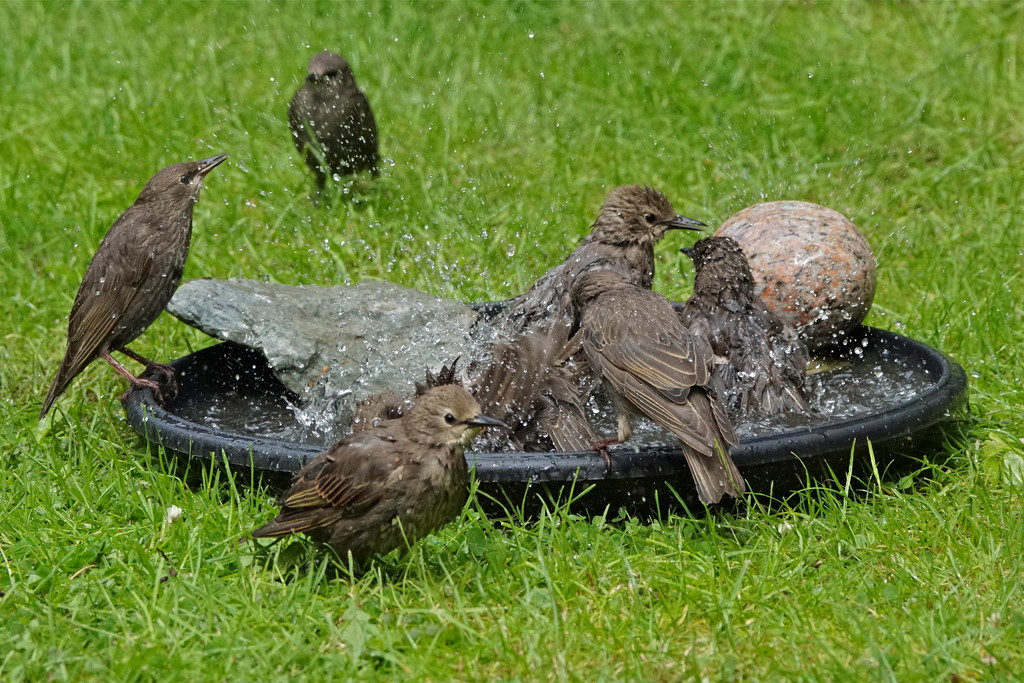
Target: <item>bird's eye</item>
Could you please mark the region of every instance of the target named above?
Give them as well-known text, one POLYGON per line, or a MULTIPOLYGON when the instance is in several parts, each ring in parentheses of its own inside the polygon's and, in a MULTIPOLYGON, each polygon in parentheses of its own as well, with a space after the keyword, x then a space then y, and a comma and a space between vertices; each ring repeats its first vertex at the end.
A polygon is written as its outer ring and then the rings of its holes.
POLYGON ((455 424, 456 420, 455 416, 451 413, 447 413, 444 417, 445 421, 447 424, 451 425, 455 424))
POLYGON ((184 184, 189 184, 190 180, 191 180, 192 174, 185 174, 181 176, 180 181, 184 184))
POLYGON ((644 217, 644 218, 649 224, 653 224, 656 222, 657 218, 653 213, 647 213, 644 217))

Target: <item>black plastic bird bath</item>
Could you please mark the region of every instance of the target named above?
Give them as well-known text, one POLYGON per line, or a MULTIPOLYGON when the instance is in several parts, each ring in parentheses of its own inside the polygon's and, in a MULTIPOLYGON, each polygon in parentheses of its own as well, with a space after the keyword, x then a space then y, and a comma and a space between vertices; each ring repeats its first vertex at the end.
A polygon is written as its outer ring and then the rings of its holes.
MULTIPOLYGON (((967 384, 964 369, 931 347, 895 333, 863 327, 827 355, 834 359, 847 359, 851 365, 882 361, 923 372, 924 386, 898 405, 864 416, 787 429, 768 435, 744 438, 732 454, 751 491, 780 498, 812 481, 842 480, 851 469, 856 478, 879 472, 889 476, 912 470, 927 456, 948 452, 950 442, 963 433, 960 424, 967 411, 967 384)), ((226 341, 172 362, 178 373, 178 394, 160 407, 148 389, 131 392, 124 402, 129 423, 139 434, 189 462, 226 463, 237 472, 259 475, 265 484, 284 488, 299 467, 330 444, 307 444, 267 436, 266 423, 290 419, 289 393, 274 376, 260 351, 226 341), (216 415, 231 413, 233 429, 218 427, 216 415)), ((502 505, 534 511, 541 500, 534 492, 558 501, 589 491, 573 503, 574 509, 595 513, 622 508, 638 516, 699 503, 689 470, 678 449, 670 446, 634 447, 612 446, 610 468, 597 452, 567 453, 467 453, 467 460, 474 465, 484 507, 500 511, 502 505)))

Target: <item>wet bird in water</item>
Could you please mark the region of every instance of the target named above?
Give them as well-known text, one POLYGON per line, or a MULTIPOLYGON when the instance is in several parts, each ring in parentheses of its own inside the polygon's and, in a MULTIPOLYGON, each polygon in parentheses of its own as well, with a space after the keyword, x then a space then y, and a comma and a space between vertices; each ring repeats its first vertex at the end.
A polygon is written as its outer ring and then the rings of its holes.
POLYGON ((65 355, 40 412, 40 420, 78 374, 93 360, 101 358, 109 363, 135 387, 150 387, 161 401, 160 385, 155 381, 134 376, 110 355, 112 351, 118 351, 163 374, 173 387, 173 369, 142 357, 126 347, 157 319, 173 295, 181 279, 190 246, 193 210, 206 174, 226 158, 226 153, 199 161, 178 163, 165 168, 150 179, 133 205, 118 218, 102 241, 87 269, 70 313, 67 344, 65 355))
POLYGON ((276 537, 302 532, 335 550, 343 560, 350 553, 354 564, 360 565, 374 553, 383 554, 397 548, 404 548, 455 518, 468 497, 468 472, 463 450, 484 426, 505 427, 500 421, 482 414, 478 402, 461 386, 450 384, 429 389, 413 403, 404 416, 355 432, 309 462, 295 477, 292 485, 278 502, 282 509, 275 519, 252 532, 253 538, 276 537))
POLYGON ((375 177, 379 174, 377 128, 368 100, 358 87, 348 62, 342 56, 324 50, 311 58, 305 83, 297 90, 290 103, 288 114, 290 128, 296 146, 315 176, 318 189, 322 191, 328 176, 345 176, 369 169, 375 177))
MULTIPOLYGON (((572 324, 570 293, 578 277, 592 270, 609 270, 619 274, 628 282, 645 289, 650 289, 654 274, 654 246, 672 229, 702 230, 703 223, 677 214, 666 196, 652 187, 624 184, 609 193, 587 235, 564 262, 550 269, 526 293, 509 301, 507 306, 495 319, 494 324, 511 338, 540 336, 548 349, 570 348, 569 330, 572 324)), ((584 408, 589 395, 587 363, 575 354, 557 354, 561 361, 547 371, 548 382, 543 393, 546 403, 537 414, 558 450, 582 450, 592 448, 594 434, 585 418, 584 408)))
POLYGON ((549 270, 524 294, 511 300, 495 322, 511 332, 534 332, 557 323, 571 325, 570 304, 570 291, 577 277, 590 270, 605 269, 615 271, 632 284, 649 290, 654 276, 654 247, 670 229, 702 230, 703 223, 676 214, 672 205, 664 194, 650 187, 635 185, 624 185, 616 188, 610 192, 591 227, 591 231, 565 261, 549 270))
POLYGON ((451 363, 443 365, 436 374, 429 369, 425 370, 424 382, 415 382, 414 399, 408 399, 397 391, 389 390, 369 395, 354 407, 352 422, 352 431, 364 431, 384 421, 400 418, 407 412, 414 400, 433 388, 451 384, 464 386, 457 376, 458 356, 451 363))
POLYGON ((738 444, 738 439, 720 398, 720 386, 711 371, 711 350, 681 324, 671 303, 659 294, 637 286, 610 270, 589 271, 575 281, 572 291, 572 303, 584 353, 594 372, 602 379, 619 415, 617 441, 624 442, 631 436, 631 417, 644 415, 677 437, 694 479, 700 499, 705 503, 718 503, 725 493, 737 498, 744 490, 743 478, 728 452, 729 447, 738 444))
POLYGON ((513 339, 499 339, 489 345, 487 355, 472 362, 466 371, 468 378, 465 382, 456 375, 457 359, 435 373, 426 370, 424 383, 417 382, 413 400, 395 391, 386 391, 371 395, 355 406, 352 431, 366 430, 384 420, 403 417, 414 399, 433 387, 448 384, 464 385, 482 406, 482 412, 503 422, 508 428, 487 436, 485 449, 500 451, 584 451, 591 450, 597 439, 583 413, 580 393, 568 362, 563 349, 554 348, 546 335, 521 335, 513 339))
POLYGON ((726 236, 704 238, 685 251, 693 260, 696 270, 693 293, 680 312, 680 321, 693 332, 705 336, 714 353, 714 373, 721 381, 725 391, 724 400, 731 417, 736 421, 772 415, 787 411, 807 411, 809 406, 803 392, 809 355, 806 347, 793 330, 767 309, 755 293, 753 276, 746 258, 736 241, 726 236))
POLYGON ((498 417, 510 427, 500 435, 506 443, 496 446, 496 450, 546 451, 576 452, 592 450, 598 439, 586 418, 583 406, 585 399, 580 387, 571 345, 557 344, 550 334, 523 334, 510 339, 501 339, 491 344, 489 357, 469 368, 471 388, 487 414, 498 417))

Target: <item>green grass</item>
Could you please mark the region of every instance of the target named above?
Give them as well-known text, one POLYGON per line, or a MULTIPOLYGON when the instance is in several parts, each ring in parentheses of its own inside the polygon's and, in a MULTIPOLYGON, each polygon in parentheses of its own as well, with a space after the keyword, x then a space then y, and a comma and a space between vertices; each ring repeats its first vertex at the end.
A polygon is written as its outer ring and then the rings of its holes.
MULTIPOLYGON (((1024 504, 1022 500, 1024 299, 1020 197, 1024 196, 1024 13, 1016 4, 895 3, 219 3, 7 2, 0 4, 6 38, 0 52, 0 290, 8 301, 0 310, 0 679, 181 680, 403 678, 425 679, 1006 680, 1024 677, 1024 504), (517 293, 568 252, 590 223, 607 189, 627 181, 663 188, 680 212, 714 224, 756 201, 804 198, 848 214, 867 236, 879 259, 879 289, 869 323, 909 335, 948 352, 968 370, 976 429, 968 445, 910 487, 873 481, 868 497, 810 490, 782 507, 694 518, 667 514, 653 524, 619 516, 580 518, 561 505, 531 523, 514 513, 494 526, 471 504, 458 522, 416 546, 403 561, 391 555, 360 579, 347 579, 307 546, 283 544, 257 553, 236 539, 274 513, 270 494, 211 471, 187 486, 126 427, 118 401, 124 383, 100 363, 86 371, 60 401, 50 429, 39 429, 35 415, 63 349, 67 312, 92 250, 149 177, 165 164, 225 151, 232 155, 207 180, 186 275, 328 284, 374 277, 464 299, 498 299, 517 293), (384 177, 354 202, 319 208, 308 201, 313 182, 290 145, 284 113, 310 53, 325 46, 346 53, 377 114, 386 164, 384 177), (177 522, 164 522, 170 505, 184 510, 177 522)), ((211 343, 166 315, 134 347, 164 361, 211 343)), ((656 288, 675 299, 686 295, 691 274, 672 235, 660 248, 656 288)))

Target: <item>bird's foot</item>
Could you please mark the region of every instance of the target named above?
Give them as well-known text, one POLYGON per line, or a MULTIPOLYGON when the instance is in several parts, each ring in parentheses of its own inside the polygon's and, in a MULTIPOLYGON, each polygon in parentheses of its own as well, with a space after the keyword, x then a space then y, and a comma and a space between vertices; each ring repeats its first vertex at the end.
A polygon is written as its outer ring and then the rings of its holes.
POLYGON ((611 469, 611 460, 608 446, 615 445, 622 443, 616 438, 609 438, 595 441, 592 448, 601 455, 605 462, 607 471, 611 469))
MULTIPOLYGON (((116 350, 144 365, 149 372, 163 376, 168 396, 172 398, 177 395, 176 371, 174 367, 153 361, 131 350, 126 345, 116 350)), ((157 397, 161 397, 161 390, 155 381, 136 377, 125 369, 108 354, 103 354, 102 357, 115 367, 117 371, 128 379, 135 387, 144 386, 149 386, 157 397)))
POLYGON ((176 370, 172 366, 158 363, 150 363, 147 367, 148 370, 163 376, 162 389, 154 391, 155 395, 161 391, 169 398, 174 398, 178 392, 178 387, 176 377, 176 370))
POLYGON ((133 391, 145 388, 149 388, 152 392, 155 400, 158 404, 164 403, 164 397, 162 392, 160 383, 153 380, 141 378, 131 378, 132 386, 121 396, 120 400, 124 401, 133 391))
POLYGON ((147 370, 154 371, 164 376, 164 377, 169 384, 176 385, 176 369, 170 365, 153 362, 147 363, 147 370))

